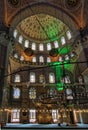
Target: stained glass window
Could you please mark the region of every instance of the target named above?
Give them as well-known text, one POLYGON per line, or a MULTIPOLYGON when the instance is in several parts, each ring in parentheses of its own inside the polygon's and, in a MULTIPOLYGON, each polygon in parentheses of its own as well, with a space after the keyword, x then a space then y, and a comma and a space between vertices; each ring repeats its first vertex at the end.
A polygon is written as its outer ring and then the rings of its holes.
POLYGON ((29 89, 29 98, 31 99, 35 99, 36 97, 36 89, 32 87, 29 89))
POLYGON ((35 83, 35 73, 34 72, 30 72, 30 81, 31 83, 35 83))
POLYGON ((54 45, 56 49, 57 48, 59 47, 58 41, 54 41, 54 45))
POLYGON ((16 52, 14 55, 15 58, 18 58, 18 54, 16 52))
POLYGON ((44 83, 44 80, 45 78, 43 74, 40 74, 39 79, 40 83, 44 83))
POLYGON ((61 40, 62 45, 64 45, 66 42, 64 37, 62 35, 61 40))
POLYGON ((73 93, 71 89, 69 88, 67 88, 66 91, 66 96, 68 100, 72 100, 73 98, 73 93))
POLYGON ((42 56, 39 57, 39 62, 42 63, 44 62, 44 57, 42 56))
POLYGON ((24 45, 27 49, 29 46, 29 41, 27 40, 26 39, 24 45))
POLYGON ((69 30, 66 32, 68 40, 70 40, 72 37, 71 32, 69 30))
POLYGON ((51 50, 51 43, 47 43, 47 50, 51 50))
POLYGON ((47 57, 47 63, 50 63, 51 61, 50 57, 47 57))
POLYGON ((18 74, 16 74, 14 80, 14 82, 20 82, 20 75, 18 74))
POLYGON ((44 50, 44 46, 41 42, 41 44, 39 44, 39 50, 42 51, 44 50))
POLYGON ((16 38, 18 33, 16 29, 15 29, 13 33, 14 38, 16 38))
POLYGON ((83 77, 80 75, 78 78, 78 81, 81 85, 83 82, 83 77))
POLYGON ((36 110, 32 109, 30 110, 29 111, 29 115, 30 113, 29 117, 30 117, 29 121, 31 122, 35 122, 36 120, 36 110))
POLYGON ((54 73, 50 73, 49 76, 49 83, 55 83, 55 77, 54 73))
POLYGON ((58 110, 52 110, 52 117, 54 122, 57 122, 58 120, 58 110))
POLYGON ((19 88, 15 88, 14 86, 13 91, 13 98, 15 99, 19 99, 20 97, 21 92, 19 88))
POLYGON ((20 44, 21 43, 22 44, 23 39, 22 35, 20 35, 18 40, 20 44))
POLYGON ((23 61, 24 59, 23 55, 22 57, 21 55, 20 60, 23 61))
POLYGON ((69 56, 67 55, 65 55, 65 60, 69 60, 69 56))
POLYGON ((36 58, 35 55, 32 59, 32 62, 36 62, 36 58))
POLYGON ((36 50, 36 43, 32 43, 32 50, 36 50))
POLYGON ((62 80, 63 83, 71 83, 70 76, 66 75, 62 80))
POLYGON ((61 63, 63 60, 63 59, 60 55, 59 60, 61 63))
POLYGON ((14 110, 11 110, 11 122, 20 122, 20 110, 16 109, 12 109, 14 110))

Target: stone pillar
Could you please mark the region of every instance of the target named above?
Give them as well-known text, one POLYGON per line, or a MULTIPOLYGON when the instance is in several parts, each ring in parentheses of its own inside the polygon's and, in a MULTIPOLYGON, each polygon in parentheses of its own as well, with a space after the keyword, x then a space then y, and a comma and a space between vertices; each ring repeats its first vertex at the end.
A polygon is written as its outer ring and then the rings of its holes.
POLYGON ((5 58, 4 56, 5 60, 4 73, 3 80, 2 93, 2 105, 1 103, 2 111, 2 117, 1 122, 6 122, 7 120, 7 116, 6 118, 7 112, 6 113, 5 109, 8 105, 8 88, 7 84, 8 72, 8 67, 9 53, 11 51, 10 44, 11 46, 11 42, 7 34, 5 33, 1 35, 0 38, 1 39, 0 44, 1 44, 6 47, 7 51, 6 49, 6 52, 3 53, 6 53, 5 58))
POLYGON ((70 110, 69 112, 70 118, 70 122, 71 124, 75 124, 74 115, 73 110, 70 110))

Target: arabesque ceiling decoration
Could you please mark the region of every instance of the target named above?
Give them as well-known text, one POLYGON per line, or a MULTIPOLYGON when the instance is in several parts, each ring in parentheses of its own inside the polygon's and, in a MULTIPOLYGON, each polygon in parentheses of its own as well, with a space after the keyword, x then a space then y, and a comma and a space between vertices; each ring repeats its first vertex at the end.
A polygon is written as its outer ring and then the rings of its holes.
POLYGON ((24 19, 16 26, 15 30, 17 31, 16 42, 15 49, 18 54, 18 55, 23 56, 25 61, 27 61, 31 62, 32 58, 32 56, 38 56, 39 54, 43 55, 43 53, 47 55, 47 57, 49 57, 51 58, 51 62, 57 61, 59 58, 59 56, 62 56, 67 54, 70 53, 71 50, 70 45, 71 47, 72 41, 72 39, 68 39, 66 35, 66 34, 68 30, 72 33, 71 31, 66 24, 65 24, 60 20, 54 17, 47 14, 42 14, 44 13, 40 14, 33 15, 24 19), (42 51, 39 50, 39 47, 40 43, 44 44, 44 50, 42 51), (37 46, 35 50, 32 50, 32 45, 33 41, 36 45, 37 46), (67 39, 65 39, 67 43, 62 44, 61 41, 61 39, 63 37, 67 39), (50 43, 51 45, 52 46, 50 50, 47 50, 47 44, 50 43), (27 48, 25 48, 25 41, 28 41, 28 45, 29 44, 27 48), (55 48, 54 42, 57 41, 58 47, 55 48), (21 43, 19 41, 19 37, 22 36, 21 43), (70 48, 70 51, 69 49, 70 48))
POLYGON ((34 41, 34 40, 38 42, 41 42, 42 40, 43 43, 48 40, 49 41, 51 41, 58 40, 60 36, 64 34, 68 28, 65 24, 58 19, 57 19, 52 16, 45 14, 36 14, 38 15, 34 15, 25 19, 19 23, 18 27, 17 25, 18 32, 22 33, 23 34, 25 38, 30 39, 34 41))

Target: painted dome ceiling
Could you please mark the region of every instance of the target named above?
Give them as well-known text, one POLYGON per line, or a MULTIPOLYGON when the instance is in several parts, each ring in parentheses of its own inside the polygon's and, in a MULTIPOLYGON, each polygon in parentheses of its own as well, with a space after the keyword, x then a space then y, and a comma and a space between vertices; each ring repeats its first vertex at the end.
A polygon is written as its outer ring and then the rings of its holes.
POLYGON ((45 14, 37 14, 26 18, 19 23, 16 27, 13 34, 16 41, 16 43, 13 49, 12 53, 11 53, 16 60, 16 62, 18 58, 21 62, 25 61, 30 62, 36 62, 40 63, 41 62, 39 59, 43 58, 42 62, 51 62, 62 61, 66 59, 67 60, 72 59, 74 55, 72 52, 72 44, 74 40, 73 41, 73 36, 71 31, 66 24, 65 24, 60 20, 52 16, 45 14))
POLYGON ((38 42, 43 41, 43 42, 56 40, 62 35, 63 35, 68 28, 65 24, 58 19, 52 16, 45 14, 36 14, 38 15, 34 15, 25 19, 18 24, 17 29, 19 33, 22 33, 24 37, 33 41, 34 41, 38 42))

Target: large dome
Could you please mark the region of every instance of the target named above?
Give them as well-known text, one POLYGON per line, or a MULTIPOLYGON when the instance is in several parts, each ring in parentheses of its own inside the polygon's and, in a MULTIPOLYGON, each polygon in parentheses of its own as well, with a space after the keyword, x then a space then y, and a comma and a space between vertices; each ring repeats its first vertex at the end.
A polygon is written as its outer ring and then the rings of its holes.
POLYGON ((43 42, 48 41, 46 40, 50 41, 58 39, 61 35, 63 35, 68 28, 63 22, 56 18, 52 16, 45 14, 36 14, 38 15, 34 15, 30 17, 28 17, 19 23, 17 27, 18 32, 23 34, 24 36, 25 37, 29 39, 29 38, 34 41, 34 40, 38 42, 42 41, 43 42))
MULTIPOLYGON (((32 62, 33 58, 33 57, 37 57, 39 63, 39 59, 40 55, 44 57, 45 57, 44 55, 46 55, 46 57, 45 59, 47 58, 51 59, 48 61, 55 62, 59 60, 60 56, 69 57, 66 55, 70 52, 72 43, 73 43, 73 35, 71 31, 66 24, 65 24, 60 20, 54 17, 47 14, 41 13, 43 14, 39 14, 33 15, 24 19, 20 22, 19 23, 16 27, 14 31, 14 36, 16 40, 15 48, 13 52, 13 56, 14 54, 16 59, 21 57, 25 57, 21 59, 27 61, 32 62)), ((44 60, 44 64, 46 61, 46 60, 44 60)), ((68 59, 70 58, 65 58, 68 59)), ((71 55, 70 53, 69 55, 71 55)))

